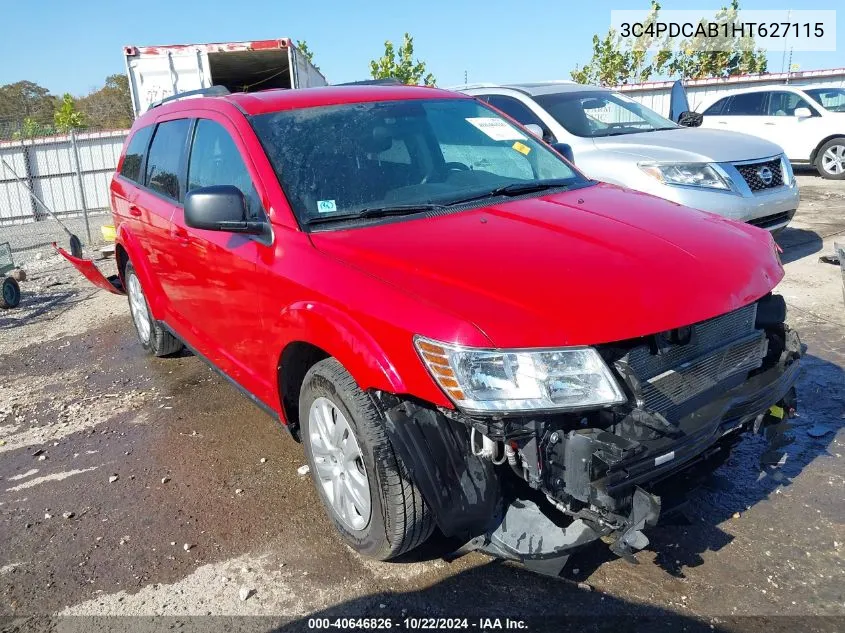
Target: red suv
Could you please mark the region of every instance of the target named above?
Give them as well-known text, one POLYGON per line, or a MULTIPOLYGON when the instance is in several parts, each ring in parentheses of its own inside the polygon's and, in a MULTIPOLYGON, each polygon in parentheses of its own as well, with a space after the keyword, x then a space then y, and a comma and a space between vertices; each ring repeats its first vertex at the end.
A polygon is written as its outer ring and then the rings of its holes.
POLYGON ((617 554, 627 556, 649 543, 641 530, 657 522, 664 487, 720 464, 744 431, 779 422, 793 407, 801 344, 785 324, 785 301, 771 292, 783 275, 777 247, 768 232, 584 177, 561 155, 496 110, 466 95, 421 87, 351 86, 180 99, 154 108, 135 121, 111 186, 119 279, 107 280, 86 260, 69 257, 94 283, 129 296, 132 319, 144 349, 162 357, 188 346, 302 441, 318 493, 344 541, 367 556, 388 559, 424 543, 436 526, 447 536, 463 538, 465 545, 557 574, 574 548, 603 536, 617 554))

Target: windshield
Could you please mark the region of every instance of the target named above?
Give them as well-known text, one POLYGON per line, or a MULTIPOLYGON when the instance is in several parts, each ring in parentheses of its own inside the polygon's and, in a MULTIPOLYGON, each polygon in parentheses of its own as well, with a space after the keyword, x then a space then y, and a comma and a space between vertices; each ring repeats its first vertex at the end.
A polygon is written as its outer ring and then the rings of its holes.
POLYGON ((669 129, 679 129, 678 125, 620 93, 595 90, 539 95, 533 97, 546 111, 570 133, 577 136, 592 138, 621 135, 669 129))
POLYGON ((826 109, 835 112, 845 112, 845 88, 833 88, 806 89, 804 92, 826 109))
POLYGON ((475 100, 466 99, 396 101, 325 106, 277 112, 252 117, 252 122, 298 220, 304 224, 383 215, 401 215, 489 196, 541 190, 545 187, 564 187, 588 182, 552 151, 475 100))

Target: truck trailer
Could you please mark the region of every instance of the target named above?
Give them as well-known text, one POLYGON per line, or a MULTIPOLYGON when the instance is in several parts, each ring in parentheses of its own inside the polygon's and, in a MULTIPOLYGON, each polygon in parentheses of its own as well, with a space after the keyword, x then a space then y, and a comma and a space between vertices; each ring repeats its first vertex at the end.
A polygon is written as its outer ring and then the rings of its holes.
POLYGON ((139 116, 152 105, 173 95, 222 85, 231 92, 250 92, 274 88, 307 88, 327 85, 326 78, 288 38, 255 41, 156 46, 124 46, 124 55, 135 117, 139 116))

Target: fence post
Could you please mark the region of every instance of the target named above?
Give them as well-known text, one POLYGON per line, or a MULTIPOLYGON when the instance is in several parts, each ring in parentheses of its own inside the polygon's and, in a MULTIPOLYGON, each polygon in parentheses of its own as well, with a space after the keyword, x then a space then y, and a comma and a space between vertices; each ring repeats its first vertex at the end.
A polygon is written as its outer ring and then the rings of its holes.
POLYGON ((93 242, 90 229, 87 206, 85 198, 84 184, 81 171, 77 144, 75 130, 71 128, 70 135, 73 162, 76 175, 83 215, 87 239, 88 246, 91 247, 93 242))

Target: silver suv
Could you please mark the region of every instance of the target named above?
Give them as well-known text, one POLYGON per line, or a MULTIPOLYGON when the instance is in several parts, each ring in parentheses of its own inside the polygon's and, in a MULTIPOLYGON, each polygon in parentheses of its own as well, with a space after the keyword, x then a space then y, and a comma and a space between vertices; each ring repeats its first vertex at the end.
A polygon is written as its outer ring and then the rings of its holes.
POLYGON ((774 232, 786 226, 798 208, 799 194, 790 164, 779 146, 760 138, 734 132, 680 126, 622 94, 608 89, 565 82, 543 82, 502 86, 485 84, 457 87, 459 91, 475 96, 512 117, 549 142, 568 144, 579 168, 592 178, 652 194, 685 205, 756 225, 774 232))

